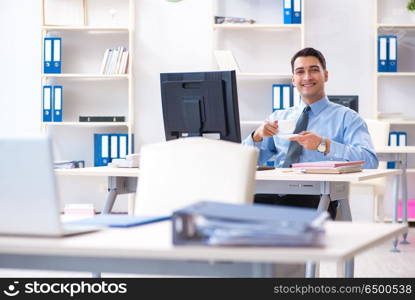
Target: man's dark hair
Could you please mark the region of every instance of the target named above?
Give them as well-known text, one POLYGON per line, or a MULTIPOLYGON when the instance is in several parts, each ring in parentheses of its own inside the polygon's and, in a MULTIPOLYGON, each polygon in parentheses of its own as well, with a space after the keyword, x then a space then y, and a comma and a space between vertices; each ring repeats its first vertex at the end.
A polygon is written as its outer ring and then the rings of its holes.
POLYGON ((317 58, 322 66, 324 71, 325 69, 326 71, 326 61, 322 53, 319 51, 313 48, 308 47, 310 48, 305 48, 299 51, 293 56, 291 60, 292 72, 294 72, 294 63, 297 58, 300 57, 312 56, 317 58))

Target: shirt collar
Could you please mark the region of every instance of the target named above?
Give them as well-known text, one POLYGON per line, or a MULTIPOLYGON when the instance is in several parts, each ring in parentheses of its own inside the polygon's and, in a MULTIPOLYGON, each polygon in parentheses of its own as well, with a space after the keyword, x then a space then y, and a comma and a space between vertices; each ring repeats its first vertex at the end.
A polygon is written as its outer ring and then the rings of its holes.
MULTIPOLYGON (((329 101, 326 96, 321 99, 317 101, 310 105, 311 110, 314 115, 315 115, 319 114, 322 110, 328 106, 329 102, 329 101)), ((306 105, 303 101, 301 106, 303 109, 306 105)))

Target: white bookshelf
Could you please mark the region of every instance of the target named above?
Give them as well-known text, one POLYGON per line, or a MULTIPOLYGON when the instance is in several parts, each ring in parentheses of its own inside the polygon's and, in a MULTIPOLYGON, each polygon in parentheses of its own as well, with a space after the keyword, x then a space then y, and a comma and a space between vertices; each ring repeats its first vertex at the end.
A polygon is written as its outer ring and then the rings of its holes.
MULTIPOLYGON (((213 53, 217 50, 231 51, 238 69, 236 73, 237 77, 239 104, 241 127, 259 126, 268 115, 272 113, 272 84, 290 84, 292 76, 290 61, 293 54, 305 46, 305 1, 302 0, 302 24, 283 24, 283 1, 265 0, 260 1, 214 0, 212 8, 212 15, 213 53), (214 16, 237 17, 256 20, 255 23, 241 24, 214 24, 214 16), (258 104, 253 107, 254 103, 258 104)), ((213 55, 214 66, 219 67, 213 55)))
MULTIPOLYGON (((412 105, 412 97, 414 90, 410 91, 410 83, 415 75, 415 64, 412 63, 415 52, 410 49, 406 44, 408 40, 412 40, 415 35, 415 22, 406 8, 407 0, 373 0, 374 14, 374 89, 374 109, 373 113, 376 118, 380 111, 388 111, 392 108, 387 105, 391 98, 398 108, 396 112, 409 113, 405 109, 408 105, 412 105), (398 72, 378 72, 378 34, 398 35, 398 72), (399 93, 399 97, 387 96, 387 89, 392 90, 406 89, 404 92, 399 93)), ((402 119, 403 120, 390 120, 389 122, 394 125, 414 125, 415 121, 402 119)), ((415 114, 409 117, 415 120, 415 114)))
POLYGON ((302 31, 303 29, 303 25, 301 24, 214 24, 213 27, 214 30, 222 29, 223 30, 285 30, 283 31, 289 30, 293 30, 302 31))
POLYGON ((290 80, 291 76, 291 74, 287 73, 284 74, 280 73, 243 73, 239 72, 238 74, 237 72, 237 78, 241 80, 273 80, 271 81, 280 80, 290 80))
POLYGON ((41 26, 42 31, 43 30, 54 31, 84 31, 92 33, 119 32, 129 32, 130 28, 126 27, 112 27, 92 26, 65 26, 61 25, 63 26, 41 26))
POLYGON ((413 77, 415 76, 415 72, 377 72, 377 77, 413 77))
POLYGON ((125 122, 42 122, 42 125, 47 127, 48 126, 62 126, 81 127, 129 127, 131 123, 125 122))
POLYGON ((128 151, 132 154, 134 119, 134 78, 133 63, 134 55, 135 0, 75 0, 71 1, 51 0, 40 0, 41 4, 41 68, 42 72, 40 76, 41 86, 48 84, 63 85, 63 106, 62 110, 63 118, 62 122, 41 122, 41 128, 53 138, 57 146, 58 160, 84 159, 87 166, 93 166, 94 142, 94 133, 127 133, 129 138, 128 151), (43 40, 51 31, 62 38, 62 73, 56 74, 43 74, 43 40), (100 69, 105 50, 109 48, 115 48, 121 46, 126 47, 129 53, 128 62, 128 69, 126 74, 100 74, 100 69), (125 116, 125 122, 79 122, 79 116, 125 116), (60 5, 68 5, 67 10, 55 9, 60 5), (85 157, 79 157, 80 150, 80 146, 85 157), (59 23, 59 15, 65 20, 59 23), (70 149, 74 149, 74 156, 72 156, 70 149))
POLYGON ((128 80, 132 77, 128 74, 116 74, 112 75, 96 74, 70 74, 66 73, 68 74, 42 74, 42 78, 76 78, 83 79, 81 78, 92 79, 126 79, 128 80))

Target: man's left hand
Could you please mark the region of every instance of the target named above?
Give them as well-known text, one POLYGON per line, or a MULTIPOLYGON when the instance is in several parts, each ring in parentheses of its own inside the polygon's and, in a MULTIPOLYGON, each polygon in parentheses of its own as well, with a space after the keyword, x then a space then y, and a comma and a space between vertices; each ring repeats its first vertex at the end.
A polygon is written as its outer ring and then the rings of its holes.
POLYGON ((295 141, 299 143, 300 145, 309 150, 316 150, 322 141, 322 137, 317 134, 313 132, 304 131, 295 136, 288 139, 291 141, 295 141))

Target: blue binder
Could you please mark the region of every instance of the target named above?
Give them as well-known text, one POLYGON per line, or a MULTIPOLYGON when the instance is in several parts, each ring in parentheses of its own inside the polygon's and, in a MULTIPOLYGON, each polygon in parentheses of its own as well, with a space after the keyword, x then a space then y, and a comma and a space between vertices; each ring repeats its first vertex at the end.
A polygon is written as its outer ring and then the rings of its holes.
POLYGON ((43 113, 43 122, 51 122, 52 120, 52 86, 48 85, 44 85, 46 86, 43 86, 42 107, 43 113))
POLYGON ((274 84, 273 86, 272 84, 272 109, 273 113, 274 111, 283 109, 282 104, 281 93, 282 95, 282 86, 278 84, 274 84))
POLYGON ((384 35, 379 35, 378 38, 378 72, 388 72, 389 66, 388 68, 389 63, 388 58, 388 36, 384 35))
POLYGON ((108 134, 94 134, 94 166, 107 166, 110 161, 110 135, 108 134))
POLYGON ((53 40, 50 38, 44 38, 43 52, 44 68, 44 73, 53 73, 52 70, 52 66, 53 46, 53 40))
POLYGON ((94 225, 94 226, 113 227, 125 228, 135 226, 139 226, 148 224, 156 222, 159 222, 171 219, 171 216, 142 216, 120 215, 105 214, 101 214, 90 218, 69 222, 67 223, 73 225, 85 225, 89 226, 94 225))
POLYGON ((307 208, 272 206, 264 204, 231 204, 209 201, 200 201, 175 211, 172 213, 173 239, 173 245, 229 245, 248 246, 319 246, 324 245, 324 223, 329 217, 327 212, 319 212, 314 209, 307 208))
POLYGON ((398 134, 398 146, 407 146, 407 133, 405 132, 400 132, 396 133, 398 134))
POLYGON ((284 18, 283 16, 284 24, 291 24, 293 23, 292 16, 293 11, 292 10, 292 0, 283 0, 283 10, 284 18))
POLYGON ((398 49, 397 36, 393 35, 389 35, 391 36, 388 36, 388 72, 397 72, 398 54, 398 49))
MULTIPOLYGON (((398 132, 392 131, 389 133, 388 144, 390 146, 399 146, 399 136, 398 132)), ((390 169, 395 169, 395 162, 393 161, 388 161, 387 164, 387 168, 390 169)))
POLYGON ((53 121, 56 122, 62 122, 62 115, 63 87, 59 85, 55 85, 54 87, 53 85, 53 121))
POLYGON ((110 161, 111 163, 112 159, 116 159, 119 158, 119 138, 118 134, 111 134, 110 137, 110 161))
POLYGON ((118 158, 126 158, 126 157, 128 153, 128 134, 118 134, 118 144, 119 142, 118 149, 118 158))
POLYGON ((55 37, 45 37, 44 40, 44 73, 46 74, 57 73, 61 73, 61 38, 55 37))
POLYGON ((293 102, 292 97, 293 92, 291 86, 291 85, 284 84, 283 86, 282 84, 282 92, 281 96, 282 102, 282 109, 287 109, 292 106, 293 102))
POLYGON ((277 110, 283 110, 293 106, 293 90, 291 85, 285 84, 275 84, 271 87, 273 87, 272 91, 272 110, 273 112, 277 110))
POLYGON ((296 106, 301 104, 302 101, 301 96, 298 90, 295 86, 291 85, 292 93, 292 106, 296 106))
POLYGON ((302 13, 301 10, 301 0, 293 0, 292 5, 293 10, 292 13, 292 23, 295 24, 301 24, 302 13))

